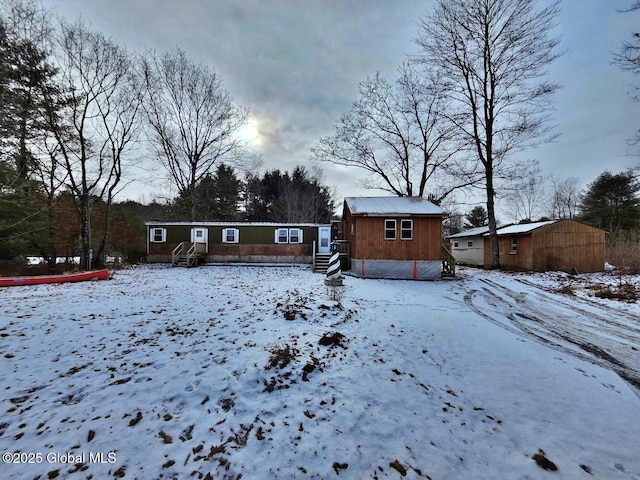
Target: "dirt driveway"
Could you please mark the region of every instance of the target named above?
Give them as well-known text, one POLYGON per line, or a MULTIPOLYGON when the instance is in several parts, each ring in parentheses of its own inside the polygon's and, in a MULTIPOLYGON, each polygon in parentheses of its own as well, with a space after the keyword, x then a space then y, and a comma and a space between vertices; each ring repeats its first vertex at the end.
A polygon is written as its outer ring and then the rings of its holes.
POLYGON ((585 298, 554 293, 526 279, 513 276, 512 280, 504 277, 480 278, 465 295, 465 303, 474 311, 486 319, 510 331, 526 335, 553 348, 610 369, 616 372, 635 389, 640 397, 640 318, 635 314, 620 308, 585 298))

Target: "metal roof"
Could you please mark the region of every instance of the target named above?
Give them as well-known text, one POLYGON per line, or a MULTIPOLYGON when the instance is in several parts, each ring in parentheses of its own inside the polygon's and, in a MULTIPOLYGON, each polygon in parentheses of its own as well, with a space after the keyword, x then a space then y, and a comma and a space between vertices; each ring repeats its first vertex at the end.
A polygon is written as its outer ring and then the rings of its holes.
POLYGON ((448 238, 459 238, 468 237, 481 236, 489 232, 489 226, 482 226, 462 231, 458 233, 449 236, 448 238))
POLYGON ((531 223, 511 225, 500 228, 499 227, 497 231, 497 235, 508 235, 528 233, 538 228, 555 223, 559 220, 551 220, 549 221, 535 222, 531 223))
POLYGON ((386 197, 346 197, 345 202, 353 215, 435 215, 443 216, 446 215, 445 211, 431 202, 421 197, 396 197, 388 196, 386 197))
POLYGON ((303 223, 264 222, 254 222, 232 221, 222 222, 224 221, 195 221, 191 222, 181 221, 149 221, 145 222, 145 226, 191 226, 195 227, 222 226, 229 227, 248 226, 283 227, 306 227, 329 226, 331 224, 303 223))

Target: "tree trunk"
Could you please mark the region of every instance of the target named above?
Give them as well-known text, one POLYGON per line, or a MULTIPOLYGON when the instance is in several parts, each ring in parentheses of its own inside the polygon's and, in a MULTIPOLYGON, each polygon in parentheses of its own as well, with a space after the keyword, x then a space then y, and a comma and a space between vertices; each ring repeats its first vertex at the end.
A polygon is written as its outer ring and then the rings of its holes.
POLYGON ((495 197, 495 193, 493 187, 493 176, 491 168, 487 168, 486 177, 486 185, 487 211, 489 230, 491 258, 490 269, 499 269, 500 265, 499 248, 497 232, 497 227, 495 215, 495 205, 494 201, 495 197))
POLYGON ((91 252, 90 217, 90 196, 88 193, 84 193, 81 197, 80 201, 81 233, 82 255, 82 267, 86 270, 91 270, 91 260, 90 256, 91 252))
POLYGON ((57 268, 57 255, 56 240, 55 217, 54 207, 56 199, 53 193, 50 193, 47 198, 47 238, 46 242, 47 248, 47 254, 49 269, 53 274, 57 268))

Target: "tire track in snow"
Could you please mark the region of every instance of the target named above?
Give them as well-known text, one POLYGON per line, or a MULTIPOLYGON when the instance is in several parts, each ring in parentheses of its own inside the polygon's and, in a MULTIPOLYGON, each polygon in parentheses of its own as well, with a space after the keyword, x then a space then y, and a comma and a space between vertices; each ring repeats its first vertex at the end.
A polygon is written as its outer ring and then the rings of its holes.
MULTIPOLYGON (((571 305, 564 301, 554 298, 550 295, 540 295, 558 304, 567 306, 579 312, 596 316, 605 322, 624 326, 639 334, 640 334, 640 318, 632 313, 582 297, 576 296, 571 297, 571 305), (602 311, 601 313, 610 316, 604 316, 576 307, 575 303, 581 303, 602 311), (638 327, 614 321, 616 317, 620 318, 624 317, 638 324, 638 327), (616 315, 613 318, 609 315, 616 315)), ((555 293, 550 290, 525 279, 515 279, 520 283, 550 294, 555 293)))
POLYGON ((480 280, 489 287, 470 291, 464 296, 465 303, 476 313, 495 324, 513 333, 519 334, 523 333, 544 344, 584 360, 594 363, 614 371, 636 389, 640 391, 640 356, 631 346, 640 344, 640 334, 636 334, 633 328, 627 329, 625 324, 619 324, 594 313, 575 307, 567 302, 560 301, 541 294, 541 301, 534 303, 528 300, 526 295, 489 280, 480 280), (484 301, 492 308, 492 312, 487 312, 473 302, 476 295, 481 295, 484 301), (563 314, 562 309, 568 309, 572 315, 563 314), (605 325, 595 325, 593 320, 605 323, 605 325))
MULTIPOLYGON (((611 307, 607 307, 604 315, 595 311, 586 310, 578 307, 573 303, 552 296, 534 284, 526 281, 521 281, 525 284, 537 288, 535 293, 541 300, 540 304, 552 304, 569 311, 571 315, 562 315, 563 320, 567 320, 575 322, 576 326, 593 332, 597 334, 605 332, 622 340, 628 341, 632 343, 637 343, 640 338, 640 327, 619 321, 610 315, 622 316, 625 314, 631 319, 635 321, 640 321, 637 317, 615 309, 611 307)), ((504 286, 490 280, 482 279, 483 282, 500 291, 506 295, 512 298, 521 306, 528 307, 525 294, 515 292, 504 286)))

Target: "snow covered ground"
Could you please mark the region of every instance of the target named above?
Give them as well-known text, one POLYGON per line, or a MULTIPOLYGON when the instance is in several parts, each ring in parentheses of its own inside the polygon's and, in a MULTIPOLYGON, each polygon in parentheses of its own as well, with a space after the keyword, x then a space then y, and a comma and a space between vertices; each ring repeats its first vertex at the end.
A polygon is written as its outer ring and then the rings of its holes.
POLYGON ((115 272, 112 281, 0 289, 0 449, 3 453, 2 479, 61 478, 204 478, 283 479, 301 478, 562 479, 640 479, 640 309, 637 304, 594 298, 589 284, 621 281, 604 275, 571 277, 561 274, 511 274, 462 268, 458 279, 438 282, 345 279, 345 287, 334 292, 323 285, 323 277, 300 267, 209 266, 193 269, 145 266, 115 272))

